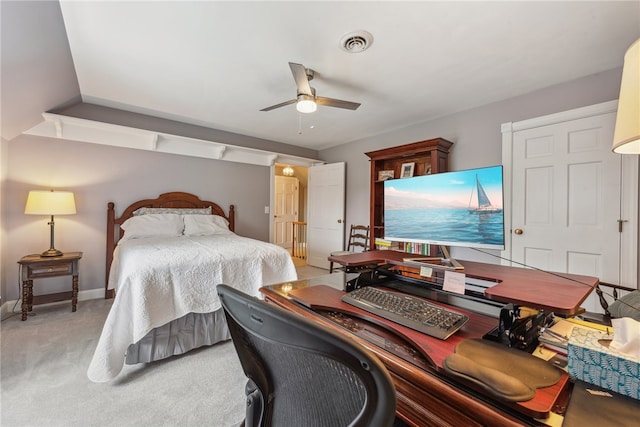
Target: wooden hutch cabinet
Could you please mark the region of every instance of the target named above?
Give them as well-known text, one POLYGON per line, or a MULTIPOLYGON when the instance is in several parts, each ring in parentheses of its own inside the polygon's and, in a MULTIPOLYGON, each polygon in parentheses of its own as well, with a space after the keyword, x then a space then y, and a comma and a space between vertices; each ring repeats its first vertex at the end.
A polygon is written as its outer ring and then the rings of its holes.
POLYGON ((383 213, 384 205, 384 184, 380 171, 393 171, 393 179, 401 179, 403 165, 413 163, 413 177, 430 173, 448 172, 448 155, 453 143, 441 138, 435 138, 429 140, 421 141, 399 146, 382 149, 365 153, 370 159, 370 169, 371 173, 370 180, 370 218, 371 236, 370 247, 375 248, 375 238, 384 238, 384 217, 383 213))

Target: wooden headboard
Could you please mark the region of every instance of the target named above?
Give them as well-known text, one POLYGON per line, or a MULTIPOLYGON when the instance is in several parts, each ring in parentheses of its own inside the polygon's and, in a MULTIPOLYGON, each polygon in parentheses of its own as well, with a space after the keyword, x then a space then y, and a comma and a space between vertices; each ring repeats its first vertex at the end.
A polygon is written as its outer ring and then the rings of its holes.
POLYGON ((211 208, 212 214, 221 216, 227 219, 229 223, 229 229, 235 232, 235 225, 234 220, 235 214, 234 205, 230 205, 228 215, 226 215, 223 209, 217 204, 213 202, 200 200, 196 195, 183 192, 171 192, 162 194, 157 199, 146 199, 135 202, 126 208, 120 217, 116 218, 113 201, 108 203, 107 220, 106 259, 105 294, 106 299, 115 297, 114 290, 108 290, 108 282, 110 270, 113 259, 113 253, 118 241, 123 236, 123 231, 120 227, 125 221, 133 216, 134 211, 142 207, 155 208, 211 208))

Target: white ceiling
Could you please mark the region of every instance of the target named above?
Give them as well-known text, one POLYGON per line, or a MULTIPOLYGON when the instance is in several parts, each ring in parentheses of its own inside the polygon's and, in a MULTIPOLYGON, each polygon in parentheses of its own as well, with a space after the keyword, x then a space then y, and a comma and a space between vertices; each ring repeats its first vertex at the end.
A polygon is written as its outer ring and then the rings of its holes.
POLYGON ((344 2, 340 1, 252 2, 69 1, 61 0, 61 7, 83 101, 138 112, 314 149, 326 148, 515 96, 602 71, 621 67, 625 50, 640 34, 640 2, 344 2), (298 62, 317 71, 312 84, 318 95, 362 103, 357 111, 323 107, 311 115, 300 115, 293 105, 267 112, 258 110, 296 97, 296 87, 287 62, 298 62), (361 28, 374 36, 372 47, 363 53, 345 53, 338 44, 344 34, 361 28))

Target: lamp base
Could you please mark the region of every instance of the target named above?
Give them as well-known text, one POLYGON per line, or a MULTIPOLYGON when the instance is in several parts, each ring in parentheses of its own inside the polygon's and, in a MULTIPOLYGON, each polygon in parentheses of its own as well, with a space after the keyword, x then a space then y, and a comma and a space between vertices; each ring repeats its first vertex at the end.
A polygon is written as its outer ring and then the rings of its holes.
POLYGON ((41 254, 42 257, 53 257, 62 256, 63 254, 64 253, 56 249, 51 248, 51 249, 48 250, 42 253, 41 254))

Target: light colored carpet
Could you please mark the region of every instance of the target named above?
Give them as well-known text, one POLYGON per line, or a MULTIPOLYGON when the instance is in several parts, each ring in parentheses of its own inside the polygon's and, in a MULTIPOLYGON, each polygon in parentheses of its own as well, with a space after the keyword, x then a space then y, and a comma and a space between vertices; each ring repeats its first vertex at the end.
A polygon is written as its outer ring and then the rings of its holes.
MULTIPOLYGON (((126 365, 122 373, 113 381, 103 384, 94 384, 87 379, 86 372, 112 300, 98 300, 80 301, 77 313, 71 313, 69 302, 44 306, 36 306, 34 310, 37 314, 22 322, 18 314, 1 322, 1 377, 0 423, 3 427, 50 426, 214 426, 225 427, 238 425, 244 417, 245 409, 244 387, 246 380, 231 341, 195 350, 181 356, 148 364, 126 365)), ((300 279, 326 274, 327 270, 300 264, 298 270, 300 279)))
POLYGON ((38 306, 36 315, 23 322, 16 315, 1 323, 1 423, 3 427, 20 426, 236 426, 244 418, 244 386, 246 381, 231 341, 190 352, 184 355, 153 363, 127 366, 114 381, 103 384, 92 383, 87 379, 86 372, 111 302, 104 300, 81 301, 77 313, 72 313, 66 305, 38 306))

